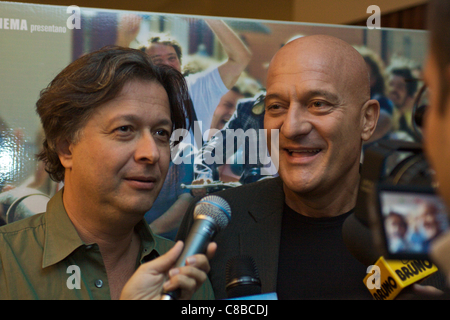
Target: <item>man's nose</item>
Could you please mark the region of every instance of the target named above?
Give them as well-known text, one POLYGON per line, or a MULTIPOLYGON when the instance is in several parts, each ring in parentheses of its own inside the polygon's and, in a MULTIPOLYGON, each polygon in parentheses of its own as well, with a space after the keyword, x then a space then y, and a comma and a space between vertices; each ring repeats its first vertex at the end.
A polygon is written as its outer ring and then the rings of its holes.
POLYGON ((135 156, 135 160, 138 162, 144 162, 154 164, 158 162, 160 157, 160 151, 156 142, 154 138, 150 132, 146 132, 140 136, 138 140, 136 145, 135 156))
POLYGON ((291 104, 285 118, 280 131, 282 135, 289 139, 294 140, 295 138, 309 134, 314 127, 310 121, 310 113, 306 110, 301 105, 297 104, 291 104))

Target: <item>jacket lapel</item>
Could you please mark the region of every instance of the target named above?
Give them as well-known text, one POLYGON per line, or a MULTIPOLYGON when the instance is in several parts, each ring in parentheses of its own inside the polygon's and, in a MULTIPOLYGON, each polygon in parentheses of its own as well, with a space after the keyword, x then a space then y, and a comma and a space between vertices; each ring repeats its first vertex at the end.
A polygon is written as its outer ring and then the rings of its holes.
POLYGON ((240 234, 241 247, 244 254, 248 254, 254 258, 259 272, 262 285, 263 292, 276 292, 279 247, 280 241, 282 215, 284 204, 284 193, 281 178, 273 178, 262 188, 255 188, 255 192, 259 192, 257 196, 253 198, 258 200, 249 206, 248 213, 256 223, 249 226, 244 233, 240 234), (249 252, 245 252, 247 248, 249 252))

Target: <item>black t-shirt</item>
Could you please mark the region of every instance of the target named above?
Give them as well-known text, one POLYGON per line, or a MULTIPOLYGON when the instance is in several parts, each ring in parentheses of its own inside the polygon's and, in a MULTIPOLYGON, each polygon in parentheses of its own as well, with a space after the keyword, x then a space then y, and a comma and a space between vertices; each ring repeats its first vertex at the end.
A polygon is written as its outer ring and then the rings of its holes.
POLYGON ((292 299, 373 299, 363 281, 368 266, 365 266, 353 257, 346 247, 342 237, 342 227, 345 220, 353 211, 336 217, 326 218, 314 218, 303 216, 285 205, 283 212, 277 283, 277 292, 279 300, 292 299))

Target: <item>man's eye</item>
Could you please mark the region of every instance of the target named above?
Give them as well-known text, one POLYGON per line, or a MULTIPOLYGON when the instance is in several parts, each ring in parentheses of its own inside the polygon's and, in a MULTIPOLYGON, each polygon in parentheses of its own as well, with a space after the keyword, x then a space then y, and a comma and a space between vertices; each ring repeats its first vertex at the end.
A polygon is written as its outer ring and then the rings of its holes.
POLYGON ((328 104, 322 101, 316 101, 312 103, 313 106, 318 108, 323 107, 328 105, 328 104))
POLYGON ((162 136, 169 135, 169 132, 167 130, 161 129, 156 131, 157 134, 162 136))
POLYGON ((265 108, 268 110, 277 110, 281 108, 281 106, 277 104, 273 104, 269 105, 265 108))
POLYGON ((323 111, 330 110, 332 110, 334 106, 334 104, 330 103, 330 102, 318 100, 319 101, 313 101, 310 105, 312 108, 319 109, 323 111))
POLYGON ((133 134, 134 129, 133 128, 131 125, 123 125, 125 126, 120 126, 115 129, 114 129, 113 133, 115 137, 121 139, 125 139, 123 138, 129 139, 133 134))
POLYGON ((158 136, 159 139, 165 141, 169 141, 170 137, 170 132, 164 129, 160 129, 155 131, 155 135, 158 136))
POLYGON ((124 133, 129 132, 131 131, 131 127, 129 126, 120 126, 122 127, 118 127, 117 130, 117 131, 122 132, 124 133))
POLYGON ((130 136, 133 132, 134 130, 132 126, 128 125, 124 125, 124 126, 117 127, 115 130, 116 135, 120 137, 126 137, 130 136))

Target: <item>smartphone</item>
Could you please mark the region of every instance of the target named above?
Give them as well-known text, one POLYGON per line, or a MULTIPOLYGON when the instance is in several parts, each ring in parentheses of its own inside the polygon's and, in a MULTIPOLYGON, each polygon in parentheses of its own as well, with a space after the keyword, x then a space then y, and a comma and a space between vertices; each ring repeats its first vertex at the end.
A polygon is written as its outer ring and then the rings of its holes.
POLYGON ((434 240, 449 229, 449 218, 447 214, 448 211, 443 201, 433 188, 429 187, 401 185, 378 184, 377 188, 378 212, 381 229, 382 244, 385 258, 392 259, 429 259, 430 246, 434 240))

